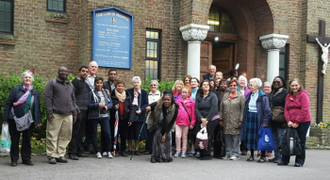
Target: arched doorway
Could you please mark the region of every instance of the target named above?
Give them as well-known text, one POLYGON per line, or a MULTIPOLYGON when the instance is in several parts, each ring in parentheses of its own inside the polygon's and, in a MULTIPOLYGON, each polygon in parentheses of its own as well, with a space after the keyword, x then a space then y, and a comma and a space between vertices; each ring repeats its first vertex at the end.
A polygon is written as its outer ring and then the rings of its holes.
POLYGON ((217 70, 223 72, 225 78, 228 77, 228 71, 234 67, 236 63, 240 63, 239 72, 246 71, 249 78, 257 76, 262 78, 265 77, 267 52, 261 47, 258 37, 263 35, 272 33, 274 28, 272 15, 268 4, 266 0, 255 0, 253 3, 245 1, 235 0, 230 1, 222 0, 212 0, 210 4, 208 12, 207 23, 210 27, 207 37, 201 44, 201 76, 206 73, 209 65, 213 64, 217 66, 217 70))

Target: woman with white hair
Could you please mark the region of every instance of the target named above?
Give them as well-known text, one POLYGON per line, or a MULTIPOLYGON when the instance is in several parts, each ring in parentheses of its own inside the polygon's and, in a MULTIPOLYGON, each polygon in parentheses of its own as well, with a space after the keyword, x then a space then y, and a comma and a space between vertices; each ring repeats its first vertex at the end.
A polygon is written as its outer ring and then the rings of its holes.
POLYGON ((237 90, 246 98, 247 95, 251 92, 249 88, 247 87, 248 83, 247 84, 247 79, 244 75, 240 75, 238 79, 238 85, 237 90))
POLYGON ((3 124, 9 124, 9 131, 11 138, 11 142, 12 142, 10 150, 11 162, 11 166, 17 166, 17 162, 19 158, 19 143, 21 134, 22 132, 22 146, 21 150, 22 164, 32 166, 33 164, 31 160, 31 147, 30 140, 33 130, 35 126, 40 127, 41 123, 40 101, 38 91, 34 90, 32 84, 34 80, 34 76, 32 72, 26 69, 21 76, 22 84, 13 88, 10 93, 5 105, 4 109, 3 120, 3 124), (14 116, 20 118, 24 116, 29 113, 31 113, 33 119, 30 119, 32 122, 26 130, 21 131, 17 130, 16 121, 15 123, 14 116))
MULTIPOLYGON (((254 150, 257 149, 258 137, 259 128, 262 126, 267 128, 270 118, 271 120, 271 112, 268 98, 266 94, 259 89, 262 85, 262 81, 258 78, 252 78, 249 85, 251 93, 247 95, 245 104, 244 115, 241 127, 241 138, 242 142, 246 144, 249 150, 250 148, 251 154, 247 161, 254 161, 254 150)), ((266 151, 262 151, 261 156, 258 162, 266 162, 265 152, 266 151)))
MULTIPOLYGON (((133 85, 135 87, 127 90, 131 97, 133 108, 135 112, 135 116, 134 120, 132 124, 128 129, 128 149, 129 149, 128 153, 129 155, 132 151, 132 140, 135 140, 135 155, 140 155, 140 152, 138 151, 139 147, 138 135, 145 119, 145 109, 148 105, 148 93, 140 88, 141 86, 141 78, 138 76, 134 76, 132 79, 133 85)), ((147 133, 145 127, 142 132, 141 136, 139 140, 142 141, 142 140, 146 140, 147 137, 147 133)))
MULTIPOLYGON (((158 101, 162 96, 162 94, 158 89, 159 84, 157 80, 152 80, 149 82, 150 90, 151 90, 148 95, 148 100, 150 105, 151 104, 158 101)), ((145 155, 148 155, 152 153, 152 137, 153 137, 151 132, 147 130, 147 137, 145 149, 145 155)), ((149 120, 149 115, 148 117, 147 124, 149 120)))

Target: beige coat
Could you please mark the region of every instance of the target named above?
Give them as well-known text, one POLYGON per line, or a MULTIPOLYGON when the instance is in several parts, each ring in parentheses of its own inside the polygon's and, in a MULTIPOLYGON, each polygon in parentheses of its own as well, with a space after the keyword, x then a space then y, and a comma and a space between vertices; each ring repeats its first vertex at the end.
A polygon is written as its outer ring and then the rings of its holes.
POLYGON ((240 135, 240 131, 239 122, 241 122, 243 118, 243 113, 245 105, 245 100, 244 95, 238 92, 236 96, 232 99, 230 99, 229 94, 231 92, 226 92, 228 93, 225 93, 221 102, 220 109, 220 120, 223 120, 224 134, 236 135, 240 135))

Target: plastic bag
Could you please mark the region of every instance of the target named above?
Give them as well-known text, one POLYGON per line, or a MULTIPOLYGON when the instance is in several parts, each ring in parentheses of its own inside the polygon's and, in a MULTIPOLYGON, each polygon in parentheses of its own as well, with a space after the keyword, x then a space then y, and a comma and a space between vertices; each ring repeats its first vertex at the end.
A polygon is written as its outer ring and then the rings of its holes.
POLYGON ((271 130, 272 129, 268 128, 260 127, 259 131, 258 135, 259 134, 258 144, 257 149, 261 151, 270 151, 275 150, 275 147, 271 130))
POLYGON ((195 150, 198 151, 208 151, 208 135, 206 127, 202 127, 198 133, 197 133, 196 137, 195 146, 195 150))
POLYGON ((2 124, 2 132, 1 137, 0 148, 0 152, 3 153, 9 153, 10 151, 11 144, 11 140, 9 132, 9 128, 8 124, 2 124))

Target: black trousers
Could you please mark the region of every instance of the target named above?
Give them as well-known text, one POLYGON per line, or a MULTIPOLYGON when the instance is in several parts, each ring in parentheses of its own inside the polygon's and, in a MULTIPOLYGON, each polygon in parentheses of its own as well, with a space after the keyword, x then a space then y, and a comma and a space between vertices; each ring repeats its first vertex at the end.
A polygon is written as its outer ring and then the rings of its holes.
POLYGON ((153 134, 147 129, 147 125, 145 125, 146 127, 145 127, 147 130, 147 138, 146 142, 145 151, 150 151, 148 152, 152 153, 152 148, 153 138, 153 134))
POLYGON ((120 148, 121 152, 125 152, 126 148, 126 144, 128 128, 128 119, 122 119, 124 120, 119 120, 118 124, 118 128, 117 145, 117 151, 119 146, 120 148), (120 144, 118 140, 119 139, 119 135, 120 137, 120 144))
MULTIPOLYGON (((216 120, 210 121, 209 121, 207 125, 208 141, 208 151, 201 151, 200 157, 211 156, 211 150, 212 142, 214 131, 219 123, 219 119, 216 120)), ((202 128, 200 127, 202 123, 201 121, 196 123, 197 124, 196 133, 197 135, 197 132, 202 128)))
POLYGON ((85 125, 86 123, 86 129, 85 134, 86 138, 84 142, 84 146, 83 144, 85 150, 89 151, 89 148, 92 143, 93 126, 93 120, 88 120, 87 118, 85 125))
POLYGON ((85 135, 86 131, 87 111, 88 110, 81 110, 79 114, 77 115, 77 119, 75 123, 73 125, 72 133, 72 137, 70 142, 69 145, 69 149, 68 154, 73 154, 82 153, 83 142, 82 139, 85 135))
POLYGON ((11 161, 13 162, 17 162, 19 158, 19 143, 21 133, 22 135, 22 142, 21 153, 22 161, 26 162, 31 160, 31 143, 30 139, 33 131, 34 125, 34 123, 33 122, 29 128, 29 129, 22 131, 17 131, 16 126, 16 124, 14 120, 10 120, 8 121, 9 125, 9 131, 11 138, 12 143, 11 146, 10 151, 11 161))

